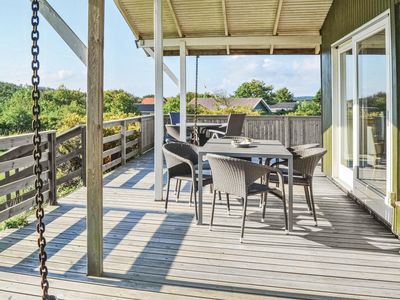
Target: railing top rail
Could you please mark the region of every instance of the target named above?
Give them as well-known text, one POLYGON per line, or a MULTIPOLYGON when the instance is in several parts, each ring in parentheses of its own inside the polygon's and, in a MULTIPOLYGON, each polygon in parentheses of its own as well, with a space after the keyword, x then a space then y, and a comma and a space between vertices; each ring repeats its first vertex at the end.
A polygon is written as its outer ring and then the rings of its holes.
MULTIPOLYGON (((32 141, 33 133, 24 133, 26 134, 12 135, 13 136, 0 137, 0 149, 8 149, 25 145, 31 142, 32 141)), ((56 133, 56 131, 54 130, 48 130, 50 131, 46 131, 40 132, 42 138, 42 142, 47 140, 47 135, 56 133)))

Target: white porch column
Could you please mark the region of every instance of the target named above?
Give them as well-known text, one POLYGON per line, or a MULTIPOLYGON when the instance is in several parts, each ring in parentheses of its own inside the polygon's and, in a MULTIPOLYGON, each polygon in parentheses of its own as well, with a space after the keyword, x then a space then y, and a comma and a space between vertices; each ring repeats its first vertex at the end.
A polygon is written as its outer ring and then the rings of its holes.
POLYGON ((184 41, 183 40, 180 44, 180 81, 179 79, 180 87, 180 137, 181 141, 186 141, 186 86, 186 45, 184 41))
POLYGON ((164 127, 163 104, 163 39, 162 16, 162 0, 154 0, 154 37, 155 43, 154 47, 155 51, 155 130, 154 153, 155 189, 155 200, 162 200, 163 196, 163 157, 162 148, 164 136, 164 127))

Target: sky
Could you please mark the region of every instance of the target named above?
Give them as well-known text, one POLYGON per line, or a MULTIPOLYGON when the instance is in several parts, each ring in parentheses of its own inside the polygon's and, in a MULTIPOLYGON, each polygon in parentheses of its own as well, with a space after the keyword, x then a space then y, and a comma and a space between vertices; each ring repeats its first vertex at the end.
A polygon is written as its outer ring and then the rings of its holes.
MULTIPOLYGON (((199 92, 207 92, 224 91, 229 95, 243 82, 253 79, 262 80, 276 88, 287 87, 297 96, 313 96, 320 87, 320 61, 319 56, 314 55, 266 56, 204 56, 199 59, 199 92)), ((154 60, 145 55, 142 50, 136 48, 135 38, 112 0, 105 0, 106 4, 105 39, 105 89, 123 89, 137 96, 141 96, 154 93, 154 60)), ((2 8, 0 12, 0 25, 3 30, 0 45, 0 80, 20 84, 27 84, 30 80, 30 35, 31 27, 30 22, 31 14, 29 0, 1 0, 2 8)), ((41 85, 55 88, 61 85, 71 88, 86 91, 86 68, 45 20, 42 18, 39 28, 40 34, 40 67, 41 85)), ((51 4, 86 45, 87 43, 87 1, 81 0, 47 0, 51 4)), ((195 68, 195 57, 188 57, 187 64, 187 90, 194 90, 195 68)), ((179 90, 169 78, 165 75, 164 94, 170 96, 178 94, 179 90)), ((165 61, 175 74, 179 76, 179 57, 166 57, 165 61)))

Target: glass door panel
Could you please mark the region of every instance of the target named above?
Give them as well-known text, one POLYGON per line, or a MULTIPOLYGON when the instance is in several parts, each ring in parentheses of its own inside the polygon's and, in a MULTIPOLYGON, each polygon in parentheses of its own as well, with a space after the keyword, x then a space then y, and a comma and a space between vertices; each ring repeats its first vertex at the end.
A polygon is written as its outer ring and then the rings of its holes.
POLYGON ((353 167, 353 60, 352 49, 345 51, 340 54, 340 130, 341 128, 340 137, 340 162, 342 166, 351 170, 353 167))
POLYGON ((386 143, 387 139, 386 126, 386 105, 387 75, 385 35, 385 29, 357 43, 357 64, 358 86, 359 127, 358 138, 359 143, 358 150, 358 171, 357 178, 366 184, 372 187, 383 194, 386 194, 386 143))

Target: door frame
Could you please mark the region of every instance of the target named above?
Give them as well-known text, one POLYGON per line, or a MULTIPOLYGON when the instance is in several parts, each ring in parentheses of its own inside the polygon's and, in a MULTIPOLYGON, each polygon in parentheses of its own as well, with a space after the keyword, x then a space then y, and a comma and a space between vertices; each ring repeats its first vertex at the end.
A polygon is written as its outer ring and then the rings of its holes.
POLYGON ((389 215, 387 209, 390 208, 390 195, 393 189, 393 143, 392 139, 393 127, 393 122, 392 71, 392 57, 390 15, 390 11, 388 10, 378 16, 331 45, 332 60, 331 58, 332 68, 332 148, 333 153, 332 158, 332 177, 352 193, 357 186, 373 193, 372 199, 382 199, 373 203, 378 206, 377 210, 382 212, 377 214, 382 215, 388 220, 387 216, 389 215), (386 193, 384 196, 362 182, 356 178, 357 173, 359 150, 358 144, 359 136, 359 126, 358 81, 357 46, 359 42, 375 34, 384 29, 385 31, 386 63, 387 90, 386 113, 386 158, 387 162, 386 169, 386 193), (353 136, 353 181, 340 180, 341 169, 340 152, 341 148, 340 139, 340 118, 341 111, 340 107, 341 103, 340 94, 340 54, 350 47, 353 51, 353 136), (384 206, 380 207, 382 203, 384 206))

